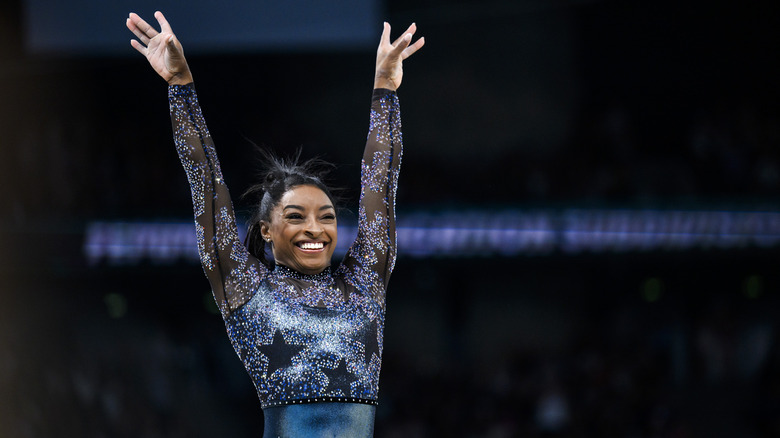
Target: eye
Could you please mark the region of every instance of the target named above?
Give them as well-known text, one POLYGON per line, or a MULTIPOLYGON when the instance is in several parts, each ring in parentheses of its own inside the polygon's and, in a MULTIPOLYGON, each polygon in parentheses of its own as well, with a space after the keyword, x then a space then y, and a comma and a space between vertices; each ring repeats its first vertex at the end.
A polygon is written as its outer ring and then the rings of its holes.
POLYGON ((291 213, 287 215, 284 217, 288 220, 301 220, 303 219, 303 215, 299 213, 291 213))
POLYGON ((337 217, 333 214, 327 214, 323 216, 322 216, 321 220, 326 221, 334 221, 336 218, 337 217))

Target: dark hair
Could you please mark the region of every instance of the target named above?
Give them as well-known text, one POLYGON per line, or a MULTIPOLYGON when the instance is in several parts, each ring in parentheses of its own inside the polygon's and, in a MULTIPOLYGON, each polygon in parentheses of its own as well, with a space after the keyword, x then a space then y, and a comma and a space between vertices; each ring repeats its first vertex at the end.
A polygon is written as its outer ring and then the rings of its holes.
POLYGON ((266 243, 261 232, 261 220, 269 224, 271 212, 287 191, 295 187, 305 185, 312 185, 322 190, 328 197, 336 208, 338 200, 333 195, 334 190, 328 187, 323 180, 334 165, 318 158, 309 159, 299 164, 301 152, 299 148, 295 155, 288 159, 280 158, 266 149, 258 147, 261 155, 264 170, 261 175, 261 182, 252 186, 243 193, 242 199, 246 197, 258 197, 259 201, 248 222, 248 228, 245 243, 249 252, 270 268, 270 262, 266 256, 266 243))

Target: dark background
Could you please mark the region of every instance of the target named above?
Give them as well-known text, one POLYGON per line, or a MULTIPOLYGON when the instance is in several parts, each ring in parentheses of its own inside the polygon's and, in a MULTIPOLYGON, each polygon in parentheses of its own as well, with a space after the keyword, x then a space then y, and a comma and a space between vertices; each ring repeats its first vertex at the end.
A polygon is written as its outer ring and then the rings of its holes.
MULTIPOLYGON (((505 208, 592 208, 780 211, 780 117, 777 56, 778 16, 770 7, 744 2, 470 1, 387 1, 382 16, 398 29, 415 20, 428 44, 407 63, 400 93, 404 118, 405 154, 399 192, 399 216, 437 209, 495 211, 505 208)), ((262 415, 252 384, 230 348, 201 268, 184 260, 162 266, 143 260, 133 265, 88 264, 82 251, 86 225, 93 221, 190 220, 189 189, 172 145, 164 84, 128 44, 126 56, 30 54, 25 49, 21 2, 11 0, 0 5, 0 186, 4 187, 0 224, 0 435, 10 437, 261 436, 262 415)), ((389 291, 377 436, 742 437, 780 437, 779 247, 745 247, 671 251, 460 257, 399 258, 389 291)), ((189 56, 201 101, 234 197, 251 183, 257 171, 251 140, 287 154, 302 144, 305 157, 317 155, 338 164, 334 184, 356 190, 374 63, 374 48, 343 50, 270 51, 189 56)))

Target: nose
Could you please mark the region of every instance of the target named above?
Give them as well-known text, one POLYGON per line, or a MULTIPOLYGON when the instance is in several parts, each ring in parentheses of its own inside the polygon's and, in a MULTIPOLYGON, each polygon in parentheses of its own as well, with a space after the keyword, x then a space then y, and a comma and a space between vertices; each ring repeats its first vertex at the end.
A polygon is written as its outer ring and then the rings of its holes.
POLYGON ((322 234, 323 230, 320 223, 314 218, 309 218, 306 222, 304 232, 312 237, 316 237, 322 234))

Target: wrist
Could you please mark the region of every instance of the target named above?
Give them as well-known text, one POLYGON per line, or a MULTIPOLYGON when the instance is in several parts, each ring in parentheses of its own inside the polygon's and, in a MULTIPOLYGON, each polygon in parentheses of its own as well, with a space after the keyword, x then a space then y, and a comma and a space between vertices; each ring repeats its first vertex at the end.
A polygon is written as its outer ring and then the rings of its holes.
POLYGON ((380 77, 375 77, 374 85, 374 89, 382 88, 391 90, 396 91, 398 87, 395 82, 389 79, 380 77))
POLYGON ((193 82, 193 78, 190 72, 188 71, 183 73, 179 73, 173 76, 167 81, 169 85, 186 85, 193 82))

